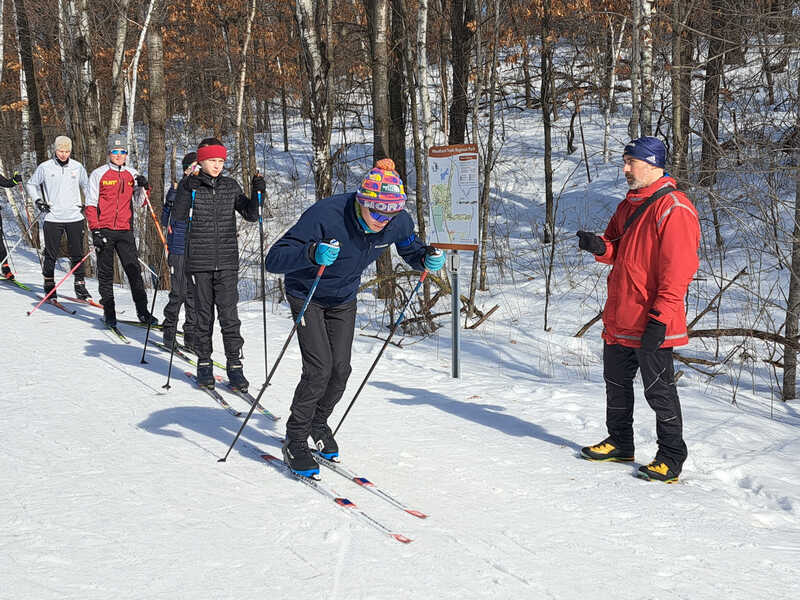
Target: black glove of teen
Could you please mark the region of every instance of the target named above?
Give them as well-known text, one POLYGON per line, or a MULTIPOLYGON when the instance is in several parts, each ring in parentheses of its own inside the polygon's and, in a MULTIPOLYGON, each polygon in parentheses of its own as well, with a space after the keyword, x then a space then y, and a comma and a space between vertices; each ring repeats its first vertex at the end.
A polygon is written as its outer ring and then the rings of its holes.
POLYGON ((199 176, 195 175, 188 175, 185 180, 185 184, 184 184, 189 191, 193 191, 201 187, 202 181, 199 176))
POLYGON ((145 189, 149 189, 149 183, 147 179, 144 175, 138 175, 135 177, 136 185, 138 186, 145 189))
POLYGON ((95 248, 98 253, 102 251, 108 241, 101 230, 92 231, 92 241, 95 248))
POLYGON ((40 198, 35 201, 35 205, 38 210, 43 213, 50 213, 51 209, 50 205, 43 199, 40 198))
POLYGON ((579 248, 583 250, 588 251, 596 255, 601 255, 605 254, 606 250, 605 242, 598 236, 591 232, 579 231, 575 234, 579 237, 579 248))
POLYGON ((651 316, 648 321, 641 339, 641 351, 652 353, 659 349, 661 345, 665 340, 666 329, 666 325, 651 316))
POLYGON ((22 181, 22 177, 19 172, 15 171, 14 172, 11 179, 11 180, 15 185, 19 185, 22 181))
POLYGON ((264 177, 259 174, 252 176, 251 187, 253 191, 253 195, 257 195, 257 192, 262 192, 262 195, 266 190, 266 183, 264 177))

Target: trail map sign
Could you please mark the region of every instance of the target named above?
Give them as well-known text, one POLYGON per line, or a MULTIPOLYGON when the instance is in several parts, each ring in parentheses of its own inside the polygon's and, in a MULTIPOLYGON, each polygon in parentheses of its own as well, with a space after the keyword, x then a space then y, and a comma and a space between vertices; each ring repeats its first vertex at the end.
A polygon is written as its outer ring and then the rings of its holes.
POLYGON ((433 231, 427 238, 438 248, 477 251, 479 224, 478 199, 478 151, 476 143, 455 145, 430 147, 428 157, 429 193, 430 221, 433 231))

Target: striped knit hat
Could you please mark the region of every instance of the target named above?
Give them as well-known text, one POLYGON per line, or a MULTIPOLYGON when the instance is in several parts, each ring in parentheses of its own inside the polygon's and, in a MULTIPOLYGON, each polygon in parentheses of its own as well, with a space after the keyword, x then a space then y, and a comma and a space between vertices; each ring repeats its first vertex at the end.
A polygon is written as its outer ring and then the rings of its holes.
POLYGON ((360 205, 380 211, 391 213, 403 211, 407 197, 405 193, 403 183, 395 169, 395 165, 392 159, 385 158, 378 161, 362 182, 356 194, 357 201, 360 205))

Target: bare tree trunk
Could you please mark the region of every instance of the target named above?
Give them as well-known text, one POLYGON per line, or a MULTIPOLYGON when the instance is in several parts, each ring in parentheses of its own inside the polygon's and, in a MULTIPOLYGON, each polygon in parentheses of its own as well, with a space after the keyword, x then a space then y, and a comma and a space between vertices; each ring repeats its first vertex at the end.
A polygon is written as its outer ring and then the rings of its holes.
POLYGON ((641 58, 641 101, 640 130, 642 135, 652 136, 652 118, 654 85, 653 78, 653 39, 651 23, 654 12, 654 0, 641 0, 641 34, 640 38, 641 58))
MULTIPOLYGON (((794 341, 798 334, 798 317, 800 317, 800 144, 796 142, 793 150, 795 185, 795 192, 794 223, 792 239, 792 253, 788 295, 787 299, 786 322, 785 332, 787 340, 794 341)), ((796 399, 797 351, 788 344, 784 346, 784 368, 782 392, 782 400, 787 401, 796 399)), ((800 101, 797 96, 795 101, 796 121, 795 127, 800 128, 800 101)), ((800 78, 798 78, 797 89, 800 94, 800 78)))
POLYGON ((453 95, 449 113, 450 129, 448 140, 448 144, 464 144, 467 118, 469 111, 467 96, 470 65, 471 48, 475 18, 470 0, 452 0, 451 22, 453 79, 453 95))
MULTIPOLYGON (((440 121, 442 131, 446 139, 449 139, 449 119, 445 117, 449 103, 448 70, 448 65, 447 42, 450 40, 447 19, 443 17, 438 20, 440 25, 439 32, 439 63, 441 116, 440 121)), ((439 15, 447 15, 447 0, 439 0, 439 15)))
POLYGON ((19 44, 19 51, 25 77, 25 83, 28 102, 28 109, 30 120, 30 132, 33 138, 33 143, 38 162, 44 162, 47 158, 43 132, 41 112, 40 113, 38 90, 33 62, 33 58, 31 36, 26 8, 24 0, 14 0, 19 44))
POLYGON ((686 179, 687 170, 688 130, 689 107, 686 103, 687 91, 683 89, 685 81, 684 74, 687 70, 691 74, 691 64, 684 64, 686 39, 688 35, 686 24, 688 13, 684 4, 684 0, 674 0, 672 7, 673 38, 672 43, 672 66, 670 70, 672 89, 672 172, 679 184, 686 179))
POLYGON ((406 168, 406 125, 405 116, 407 107, 406 102, 406 92, 404 88, 403 61, 404 48, 408 46, 410 41, 406 35, 403 21, 405 13, 402 0, 391 0, 391 25, 388 99, 389 105, 390 126, 389 131, 389 152, 394 161, 398 172, 405 183, 407 178, 406 168))
MULTIPOLYGON (((153 21, 148 29, 147 41, 150 107, 149 132, 149 161, 148 174, 151 187, 151 202, 156 214, 160 216, 165 194, 164 188, 166 156, 166 132, 167 110, 163 39, 163 30, 166 8, 162 3, 153 15, 153 21)), ((145 229, 148 233, 146 234, 148 263, 155 269, 157 265, 162 264, 165 256, 161 240, 156 229, 160 225, 151 222, 145 229)), ((164 263, 161 270, 162 284, 164 288, 169 285, 168 271, 164 263)), ((149 214, 144 217, 148 222, 153 220, 149 214)))
MULTIPOLYGON (((703 98, 703 133, 700 174, 699 183, 701 187, 711 188, 716 181, 717 167, 720 151, 718 138, 719 130, 719 100, 721 79, 724 67, 725 43, 719 36, 724 29, 724 23, 722 18, 723 0, 712 0, 710 29, 712 33, 708 37, 708 55, 706 65, 705 82, 703 98)), ((709 188, 708 193, 712 214, 717 248, 722 249, 723 245, 720 226, 718 201, 709 188)))
POLYGON ((333 105, 331 97, 333 93, 333 44, 332 7, 329 0, 296 0, 295 4, 297 24, 303 50, 302 55, 310 90, 310 102, 313 156, 312 168, 314 172, 316 196, 317 200, 330 196, 332 188, 332 165, 330 147, 331 132, 333 119, 333 105))
POLYGON ((138 146, 134 138, 134 121, 138 74, 138 65, 143 46, 154 10, 158 3, 158 0, 150 0, 142 30, 140 34, 135 53, 128 71, 130 82, 127 86, 127 139, 129 150, 133 151, 134 163, 138 168, 138 146))
POLYGON ((241 130, 244 100, 248 50, 250 43, 253 22, 256 10, 256 0, 251 0, 250 10, 247 18, 245 38, 241 53, 237 91, 236 116, 234 130, 236 142, 236 148, 239 153, 242 172, 243 185, 246 187, 250 179, 249 164, 248 157, 246 136, 242 136, 241 130))
POLYGON ((615 39, 614 25, 610 15, 608 21, 610 36, 610 49, 612 54, 610 62, 609 85, 607 101, 604 117, 603 160, 606 165, 610 160, 610 155, 609 142, 611 122, 611 113, 614 103, 616 79, 616 68, 623 39, 627 17, 623 18, 619 33, 619 37, 615 39))
POLYGON ((127 33, 129 0, 117 0, 118 4, 117 9, 117 16, 115 46, 114 56, 112 62, 111 101, 111 115, 109 121, 109 132, 115 132, 119 131, 124 103, 124 88, 122 79, 124 75, 122 67, 122 63, 124 58, 125 44, 127 33))
POLYGON ((631 72, 630 76, 631 88, 631 115, 628 127, 628 134, 631 139, 639 138, 639 130, 641 110, 640 105, 640 98, 641 94, 640 89, 640 52, 641 4, 642 0, 631 0, 632 4, 632 43, 630 55, 630 62, 631 72))
POLYGON ((550 82, 552 67, 552 48, 550 42, 550 18, 551 0, 543 0, 542 4, 543 14, 541 25, 541 39, 542 43, 541 60, 541 98, 544 134, 544 164, 545 186, 545 222, 543 243, 549 244, 554 234, 553 193, 552 187, 553 177, 552 164, 551 113, 550 82))

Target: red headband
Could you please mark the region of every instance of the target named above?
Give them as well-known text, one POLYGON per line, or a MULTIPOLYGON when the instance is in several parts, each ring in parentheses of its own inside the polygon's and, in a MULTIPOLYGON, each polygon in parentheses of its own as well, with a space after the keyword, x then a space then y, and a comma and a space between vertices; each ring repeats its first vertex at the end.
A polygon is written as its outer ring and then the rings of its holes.
POLYGON ((209 159, 218 158, 225 159, 227 155, 227 151, 225 147, 221 145, 211 145, 198 148, 197 153, 197 161, 200 162, 209 159))

